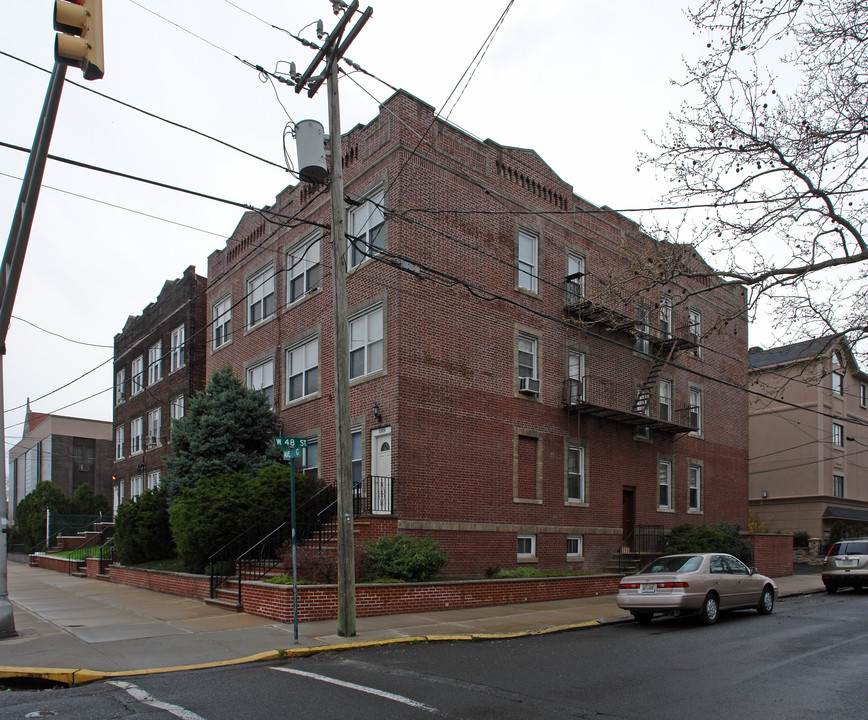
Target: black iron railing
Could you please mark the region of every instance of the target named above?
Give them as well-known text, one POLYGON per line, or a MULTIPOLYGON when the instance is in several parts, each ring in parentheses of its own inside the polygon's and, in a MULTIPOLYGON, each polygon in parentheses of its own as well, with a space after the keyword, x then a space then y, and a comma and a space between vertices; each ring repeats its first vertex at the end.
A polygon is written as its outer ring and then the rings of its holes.
POLYGON ((618 563, 619 571, 623 572, 628 569, 630 564, 635 562, 637 558, 641 560, 641 555, 659 555, 663 553, 665 548, 665 534, 663 525, 653 525, 641 526, 637 525, 622 542, 618 551, 618 563))
POLYGON ((89 557, 96 556, 99 550, 108 540, 113 538, 115 531, 114 525, 109 525, 101 530, 99 533, 94 532, 80 545, 67 553, 68 561, 68 573, 72 574, 74 568, 85 561, 89 557))
POLYGON ((115 546, 115 538, 111 537, 109 540, 99 547, 98 551, 99 565, 99 574, 102 575, 106 574, 108 566, 117 561, 117 554, 115 546))

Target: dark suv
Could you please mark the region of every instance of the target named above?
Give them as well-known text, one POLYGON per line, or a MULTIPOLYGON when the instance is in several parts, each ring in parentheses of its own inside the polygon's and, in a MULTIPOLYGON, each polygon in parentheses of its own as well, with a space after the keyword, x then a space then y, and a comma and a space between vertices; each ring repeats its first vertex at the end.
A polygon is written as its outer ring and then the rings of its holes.
POLYGON ((868 538, 854 538, 842 540, 833 544, 823 562, 822 580, 828 593, 834 593, 841 587, 852 587, 856 589, 861 589, 868 586, 868 538))

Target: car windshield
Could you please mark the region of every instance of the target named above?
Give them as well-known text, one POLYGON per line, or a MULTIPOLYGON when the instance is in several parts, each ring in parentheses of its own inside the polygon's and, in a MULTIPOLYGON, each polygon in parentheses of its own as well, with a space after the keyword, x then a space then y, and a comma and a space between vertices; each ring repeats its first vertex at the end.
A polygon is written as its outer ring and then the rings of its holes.
POLYGON ((702 556, 669 556, 660 558, 647 566, 641 571, 642 574, 651 573, 693 572, 699 569, 702 563, 702 556))

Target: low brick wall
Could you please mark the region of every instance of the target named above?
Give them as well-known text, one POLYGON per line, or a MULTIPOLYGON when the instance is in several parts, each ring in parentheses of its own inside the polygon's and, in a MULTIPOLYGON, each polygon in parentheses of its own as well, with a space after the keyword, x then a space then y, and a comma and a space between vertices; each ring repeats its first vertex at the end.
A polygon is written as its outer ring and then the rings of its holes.
POLYGON ((754 556, 753 564, 759 572, 773 578, 793 575, 793 535, 773 534, 749 534, 747 537, 753 550, 754 556))
POLYGON ((111 582, 122 584, 129 586, 202 601, 210 596, 210 582, 208 576, 152 570, 146 570, 117 565, 113 565, 108 568, 109 578, 111 582))
MULTIPOLYGON (((405 613, 429 612, 441 610, 502 605, 596 596, 616 593, 620 575, 596 575, 549 578, 461 581, 401 584, 356 584, 356 616, 361 617, 405 613)), ((244 583, 242 594, 242 603, 244 612, 286 622, 293 621, 293 604, 292 587, 261 582, 244 583)), ((303 585, 298 587, 298 621, 304 622, 336 619, 338 613, 337 585, 303 585)))
POLYGON ((31 558, 36 558, 36 566, 41 568, 69 574, 71 561, 65 558, 55 556, 36 554, 38 555, 32 555, 31 558))

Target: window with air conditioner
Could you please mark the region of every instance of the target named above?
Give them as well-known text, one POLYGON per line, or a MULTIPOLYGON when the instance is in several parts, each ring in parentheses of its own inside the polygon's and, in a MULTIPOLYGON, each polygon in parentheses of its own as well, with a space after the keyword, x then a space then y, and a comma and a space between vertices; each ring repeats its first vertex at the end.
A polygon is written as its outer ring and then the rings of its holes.
POLYGON ((517 349, 518 387, 520 393, 528 395, 538 395, 540 391, 540 382, 538 378, 538 341, 535 337, 521 333, 518 338, 517 349))

